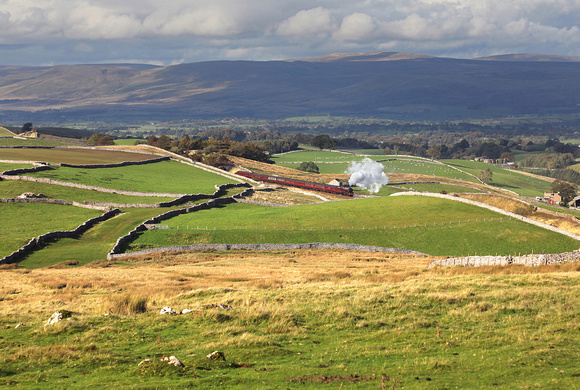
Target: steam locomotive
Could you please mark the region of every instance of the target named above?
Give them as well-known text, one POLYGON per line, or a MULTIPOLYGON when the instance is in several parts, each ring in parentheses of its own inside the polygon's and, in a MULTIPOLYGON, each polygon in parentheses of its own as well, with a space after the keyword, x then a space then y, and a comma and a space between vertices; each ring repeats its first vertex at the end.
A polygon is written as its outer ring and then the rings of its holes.
POLYGON ((287 178, 271 175, 258 174, 244 171, 237 171, 238 175, 265 182, 277 183, 278 184, 303 188, 311 190, 320 191, 341 195, 346 196, 353 196, 353 189, 349 186, 336 186, 327 184, 323 184, 287 178))

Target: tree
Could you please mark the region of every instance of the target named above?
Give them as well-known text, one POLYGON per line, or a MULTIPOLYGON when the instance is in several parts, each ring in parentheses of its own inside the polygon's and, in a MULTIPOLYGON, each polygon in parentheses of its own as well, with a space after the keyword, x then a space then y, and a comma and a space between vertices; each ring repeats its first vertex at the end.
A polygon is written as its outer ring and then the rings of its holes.
POLYGON ((489 168, 485 168, 487 169, 481 171, 479 177, 484 183, 492 182, 493 174, 493 173, 489 168))
POLYGON ((559 193, 562 198, 562 203, 567 204, 576 197, 576 191, 574 187, 569 182, 559 179, 555 179, 552 183, 551 189, 553 193, 559 193))
POLYGON ((504 152, 500 155, 500 159, 503 161, 508 162, 513 162, 515 161, 515 157, 514 157, 513 153, 509 152, 504 152))
POLYGON ((302 171, 315 173, 319 173, 319 167, 313 162, 309 162, 302 162, 298 168, 298 169, 302 171))
POLYGON ((22 133, 24 133, 32 131, 33 127, 33 124, 30 122, 28 122, 24 124, 21 129, 22 133))
POLYGON ((441 148, 436 146, 433 146, 428 149, 427 150, 427 155, 432 159, 438 159, 442 157, 442 150, 441 148))
POLYGON ((96 144, 97 146, 114 145, 115 143, 113 139, 109 136, 107 135, 103 135, 97 139, 96 144))
POLYGON ((336 144, 335 140, 330 137, 329 135, 323 134, 324 135, 319 135, 315 137, 312 141, 311 145, 320 149, 333 149, 336 145, 336 144))
POLYGON ((156 146, 162 149, 169 150, 171 147, 171 139, 169 136, 165 135, 161 135, 157 141, 155 146, 156 146))

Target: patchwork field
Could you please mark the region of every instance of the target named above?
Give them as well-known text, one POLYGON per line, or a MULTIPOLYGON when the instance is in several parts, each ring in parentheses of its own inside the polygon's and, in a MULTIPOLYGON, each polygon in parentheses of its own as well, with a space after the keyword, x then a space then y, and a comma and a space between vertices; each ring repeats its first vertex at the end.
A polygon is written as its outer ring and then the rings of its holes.
POLYGON ((125 161, 141 161, 151 159, 157 157, 150 154, 126 152, 122 151, 102 149, 63 148, 47 149, 25 149, 1 149, 1 158, 9 160, 23 160, 42 161, 51 163, 86 164, 94 164, 117 163, 125 161))
POLYGON ((214 193, 216 184, 222 184, 233 183, 231 179, 187 165, 172 161, 163 161, 151 164, 110 168, 94 169, 59 167, 53 170, 27 174, 28 176, 48 178, 63 181, 97 186, 114 189, 131 191, 185 194, 198 193, 214 193))
POLYGON ((540 252, 555 253, 578 249, 578 242, 568 237, 474 206, 443 199, 414 197, 380 197, 375 198, 302 206, 290 208, 269 208, 248 204, 234 204, 210 210, 205 210, 176 217, 163 223, 171 228, 145 231, 131 246, 132 250, 163 246, 216 243, 290 243, 331 242, 350 243, 407 249, 429 254, 450 256, 466 254, 492 255, 540 252))
MULTIPOLYGON (((0 267, 0 387, 51 389, 104 387, 136 389, 177 388, 301 388, 436 389, 529 388, 571 389, 578 385, 580 293, 579 263, 533 267, 511 265, 502 267, 427 268, 439 256, 535 253, 556 253, 578 249, 578 240, 481 208, 447 199, 412 196, 359 198, 320 203, 320 197, 279 189, 255 193, 250 200, 298 206, 280 207, 235 203, 182 215, 162 222, 164 229, 144 231, 128 250, 200 243, 291 243, 324 242, 356 243, 414 250, 436 256, 327 250, 257 251, 204 251, 147 255, 105 260, 115 241, 139 224, 172 208, 123 208, 120 215, 96 225, 78 239, 63 239, 50 243, 17 263, 0 267), (52 325, 43 325, 57 309, 71 317, 52 325), (187 314, 160 315, 163 307, 193 310, 187 314), (161 360, 175 355, 184 366, 172 366, 161 360), (209 360, 208 354, 221 352, 226 360, 209 360)), ((213 193, 215 184, 229 183, 230 179, 173 161, 145 165, 103 169, 61 168, 34 174, 59 180, 134 191, 188 193, 213 193)), ((580 224, 571 216, 532 207, 514 199, 489 194, 472 177, 449 167, 414 158, 384 162, 394 181, 423 181, 435 175, 447 184, 408 184, 382 187, 379 196, 407 190, 454 193, 580 233, 580 224), (464 182, 449 180, 460 174, 464 182)), ((70 229, 103 212, 70 206, 0 203, 0 256, 6 255, 39 234, 53 230, 70 229)), ((65 200, 149 203, 170 200, 165 198, 127 196, 26 181, 0 180, 0 199, 31 192, 65 200)), ((128 153, 108 150, 74 155, 57 148, 52 158, 85 163, 126 161, 128 153)), ((495 184, 527 194, 534 192, 539 180, 497 169, 493 176, 495 184)), ((261 171, 309 179, 309 175, 278 165, 251 163, 261 171)), ((310 176, 310 180, 329 181, 345 162, 333 163, 320 163, 330 174, 310 176)), ((487 166, 452 160, 461 170, 477 174, 487 166)), ((52 161, 35 155, 38 150, 27 150, 22 159, 52 161)), ((241 188, 228 189, 226 197, 239 192, 241 188)))

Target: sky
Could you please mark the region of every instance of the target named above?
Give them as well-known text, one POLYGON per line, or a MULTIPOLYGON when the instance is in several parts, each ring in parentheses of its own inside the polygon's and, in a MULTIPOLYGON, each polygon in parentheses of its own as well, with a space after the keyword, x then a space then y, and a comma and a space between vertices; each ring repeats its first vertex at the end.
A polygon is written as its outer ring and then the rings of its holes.
POLYGON ((162 65, 215 60, 274 60, 313 57, 337 53, 403 52, 457 58, 473 58, 491 55, 520 53, 580 56, 580 0, 0 0, 0 65, 37 65, 131 63, 162 65))

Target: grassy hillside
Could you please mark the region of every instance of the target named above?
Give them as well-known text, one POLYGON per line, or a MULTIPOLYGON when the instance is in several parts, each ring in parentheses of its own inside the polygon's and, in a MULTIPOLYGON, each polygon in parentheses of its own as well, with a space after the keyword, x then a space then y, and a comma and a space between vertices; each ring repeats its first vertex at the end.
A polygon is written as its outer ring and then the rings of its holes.
POLYGON ((72 168, 62 167, 49 171, 45 171, 29 174, 30 176, 47 178, 122 190, 145 192, 174 193, 190 194, 195 193, 214 193, 216 184, 232 183, 231 180, 222 176, 202 170, 198 168, 172 161, 163 161, 151 164, 111 168, 95 169, 72 168))
POLYGON ((0 271, 0 323, 7 325, 0 330, 0 386, 45 389, 114 387, 119 388, 316 388, 413 389, 448 388, 474 389, 491 388, 532 388, 573 389, 578 382, 578 318, 580 274, 577 264, 532 268, 514 266, 458 269, 426 269, 429 259, 417 257, 331 251, 255 253, 256 254, 207 252, 177 255, 72 269, 14 270, 0 271), (73 318, 51 326, 43 326, 54 310, 72 310, 73 318), (159 361, 164 354, 178 357, 186 367, 171 367, 159 361), (181 315, 159 315, 160 308, 193 309, 192 313, 181 315), (197 309, 207 304, 228 304, 232 310, 197 309), (205 357, 216 350, 224 353, 226 361, 212 361, 205 357))
POLYGON ((152 247, 191 244, 222 243, 287 243, 332 242, 351 243, 408 249, 434 255, 491 254, 537 253, 544 251, 548 253, 575 250, 580 246, 576 240, 500 215, 485 209, 444 199, 413 197, 389 197, 300 206, 289 208, 273 208, 244 204, 233 204, 221 208, 201 211, 176 217, 165 222, 171 229, 146 231, 130 246, 134 250, 152 247))

